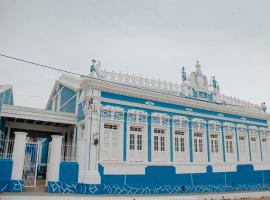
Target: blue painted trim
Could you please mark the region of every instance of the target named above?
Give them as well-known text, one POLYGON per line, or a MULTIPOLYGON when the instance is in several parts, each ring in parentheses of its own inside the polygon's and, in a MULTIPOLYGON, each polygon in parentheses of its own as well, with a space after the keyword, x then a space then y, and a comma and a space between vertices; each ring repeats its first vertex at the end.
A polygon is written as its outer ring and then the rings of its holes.
POLYGON ((190 162, 193 162, 193 142, 192 139, 193 141, 192 137, 193 139, 192 132, 192 123, 190 118, 188 123, 189 129, 189 146, 190 158, 190 162))
POLYGON ((223 161, 226 162, 226 153, 225 144, 224 131, 224 127, 222 124, 221 128, 222 134, 222 142, 223 156, 223 161))
POLYGON ((172 116, 170 116, 170 159, 172 163, 173 161, 173 145, 174 147, 173 142, 173 133, 172 120, 172 116))
POLYGON ((209 129, 208 120, 206 123, 206 131, 207 145, 207 152, 208 162, 212 161, 211 160, 210 149, 211 147, 210 146, 209 133, 209 129))
POLYGON ((123 144, 123 161, 126 161, 127 147, 126 143, 127 145, 127 110, 124 110, 124 134, 123 139, 124 137, 123 144))
POLYGON ((239 163, 239 152, 238 139, 238 132, 236 126, 235 128, 236 137, 236 141, 237 155, 237 160, 239 163))
POLYGON ((248 142, 249 149, 249 153, 250 161, 252 161, 251 149, 250 138, 249 129, 247 128, 248 142))
MULTIPOLYGON (((240 119, 240 121, 242 117, 244 117, 249 121, 263 123, 265 124, 265 127, 267 127, 267 120, 256 118, 252 118, 244 116, 234 115, 235 114, 222 113, 196 108, 192 108, 193 112, 202 114, 206 114, 216 116, 220 115, 218 114, 223 114, 224 116, 225 117, 235 119, 240 119)), ((107 92, 101 92, 101 96, 104 98, 114 99, 128 102, 132 102, 140 104, 145 104, 146 101, 150 101, 147 99, 133 97, 117 94, 115 94, 107 92)), ((188 109, 189 107, 179 105, 164 103, 165 102, 153 101, 151 99, 151 102, 153 102, 155 106, 166 108, 170 108, 178 110, 186 111, 187 107, 188 109)))
POLYGON ((152 141, 151 134, 151 112, 148 112, 148 161, 150 162, 152 161, 152 157, 151 152, 152 154, 151 145, 151 139, 152 141))

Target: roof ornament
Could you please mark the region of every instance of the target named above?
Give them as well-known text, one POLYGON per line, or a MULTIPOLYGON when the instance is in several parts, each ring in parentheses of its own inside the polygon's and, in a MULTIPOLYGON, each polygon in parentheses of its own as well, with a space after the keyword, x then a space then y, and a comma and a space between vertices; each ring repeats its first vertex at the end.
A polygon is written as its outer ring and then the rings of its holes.
POLYGON ((182 67, 182 80, 183 82, 187 81, 187 75, 185 69, 185 67, 182 67))
POLYGON ((196 69, 196 73, 201 74, 202 73, 201 70, 201 66, 198 60, 196 62, 196 67, 195 65, 196 69))
POLYGON ((212 76, 211 84, 212 88, 215 93, 219 93, 220 88, 218 83, 216 79, 215 80, 215 76, 212 76))
POLYGON ((263 102, 260 107, 262 108, 260 109, 264 112, 268 111, 267 110, 267 107, 265 102, 263 102))
POLYGON ((97 77, 101 77, 101 70, 100 72, 101 63, 100 61, 96 62, 96 60, 92 59, 92 63, 90 67, 90 76, 97 77))

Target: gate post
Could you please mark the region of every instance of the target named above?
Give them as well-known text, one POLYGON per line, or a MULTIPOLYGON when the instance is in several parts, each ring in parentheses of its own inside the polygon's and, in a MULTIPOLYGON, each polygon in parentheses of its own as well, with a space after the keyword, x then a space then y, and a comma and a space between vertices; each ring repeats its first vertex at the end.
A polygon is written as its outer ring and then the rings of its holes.
POLYGON ((59 174, 61 158, 62 140, 63 136, 57 135, 52 135, 52 140, 50 144, 50 156, 48 166, 48 176, 49 176, 47 180, 53 182, 58 182, 59 180, 59 174))
POLYGON ((25 132, 15 132, 15 139, 14 143, 12 159, 13 163, 12 170, 12 174, 11 179, 14 180, 22 180, 24 164, 25 153, 26 141, 26 137, 27 133, 25 132))

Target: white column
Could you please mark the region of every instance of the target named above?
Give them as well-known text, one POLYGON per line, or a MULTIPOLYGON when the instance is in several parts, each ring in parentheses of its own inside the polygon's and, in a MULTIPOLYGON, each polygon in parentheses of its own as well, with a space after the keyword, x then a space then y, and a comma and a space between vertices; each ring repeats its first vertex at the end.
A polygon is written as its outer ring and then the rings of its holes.
POLYGON ((85 162, 86 143, 86 139, 84 138, 79 138, 77 141, 77 155, 79 166, 79 170, 78 181, 79 183, 83 183, 84 180, 85 166, 86 165, 85 162))
POLYGON ((12 160, 13 162, 12 170, 12 174, 11 179, 14 180, 22 180, 23 171, 24 165, 25 152, 26 142, 26 137, 27 133, 23 132, 15 132, 15 139, 14 143, 12 160))
POLYGON ((85 100, 86 104, 84 109, 85 115, 85 131, 86 137, 85 170, 84 179, 83 183, 90 184, 101 184, 100 175, 98 171, 98 145, 100 144, 94 145, 94 140, 99 138, 99 130, 100 108, 100 91, 95 89, 89 88, 85 88, 85 100))
POLYGON ((59 181, 59 172, 60 168, 61 156, 62 140, 63 136, 57 135, 52 135, 52 140, 50 144, 50 156, 48 166, 48 181, 52 181, 55 182, 59 181))

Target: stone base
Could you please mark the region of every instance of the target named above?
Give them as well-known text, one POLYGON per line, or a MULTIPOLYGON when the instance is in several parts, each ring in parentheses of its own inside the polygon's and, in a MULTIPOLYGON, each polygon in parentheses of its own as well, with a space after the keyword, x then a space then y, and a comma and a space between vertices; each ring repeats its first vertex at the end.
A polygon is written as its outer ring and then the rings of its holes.
POLYGON ((101 184, 101 179, 100 175, 98 171, 86 171, 83 178, 83 183, 86 184, 101 184))

